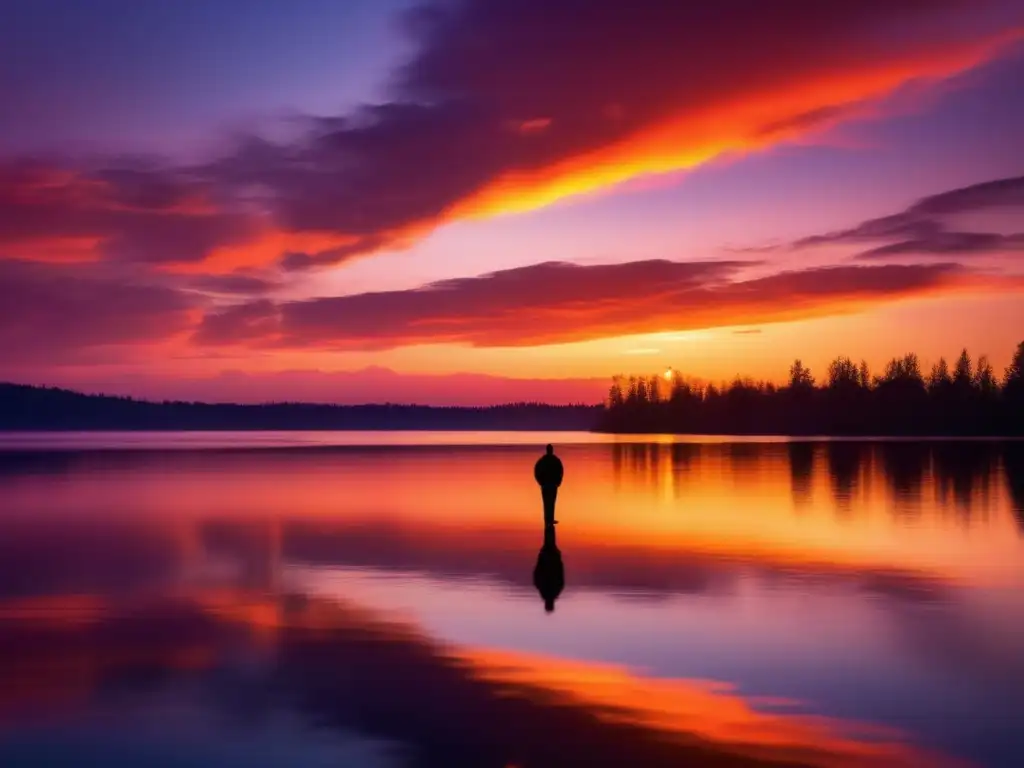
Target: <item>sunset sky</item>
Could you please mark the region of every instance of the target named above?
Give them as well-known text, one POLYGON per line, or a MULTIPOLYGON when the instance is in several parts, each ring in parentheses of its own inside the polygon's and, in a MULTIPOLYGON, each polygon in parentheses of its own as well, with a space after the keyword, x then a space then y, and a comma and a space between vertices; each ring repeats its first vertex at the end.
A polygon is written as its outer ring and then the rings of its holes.
POLYGON ((600 401, 612 374, 674 369, 711 381, 743 375, 781 380, 796 356, 820 376, 836 354, 866 359, 876 372, 892 355, 916 350, 926 366, 965 347, 1003 369, 1024 331, 1024 4, 1017 0, 728 0, 681 2, 662 0, 178 0, 5 0, 0 34, 0 379, 146 397, 257 401, 492 403, 513 400, 600 401))

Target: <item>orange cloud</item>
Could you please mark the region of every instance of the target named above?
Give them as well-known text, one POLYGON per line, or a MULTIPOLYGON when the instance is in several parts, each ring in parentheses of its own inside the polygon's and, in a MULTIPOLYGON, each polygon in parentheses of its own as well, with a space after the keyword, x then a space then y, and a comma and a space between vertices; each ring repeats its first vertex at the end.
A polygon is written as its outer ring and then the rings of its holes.
POLYGON ((806 79, 782 83, 777 90, 737 94, 730 100, 714 101, 675 112, 595 150, 567 157, 542 168, 507 171, 448 211, 451 218, 470 218, 537 209, 566 197, 593 192, 642 176, 690 169, 723 154, 756 151, 798 135, 821 124, 835 120, 858 104, 884 95, 910 80, 923 77, 941 79, 976 66, 991 58, 1009 42, 1024 36, 1024 30, 1019 28, 957 51, 937 48, 904 61, 866 59, 857 71, 806 72, 806 79))

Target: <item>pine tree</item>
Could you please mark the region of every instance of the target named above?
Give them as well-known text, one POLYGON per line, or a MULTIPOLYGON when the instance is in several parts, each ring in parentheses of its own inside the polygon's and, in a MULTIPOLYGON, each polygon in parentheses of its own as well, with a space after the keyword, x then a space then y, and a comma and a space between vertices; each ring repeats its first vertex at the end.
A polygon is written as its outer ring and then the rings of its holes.
POLYGON ((800 359, 796 359, 790 369, 790 381, 789 385, 791 389, 807 389, 814 386, 814 378, 809 368, 804 367, 800 359))
POLYGON ((953 382, 958 390, 962 390, 969 389, 973 380, 972 365, 971 359, 966 348, 964 348, 959 357, 956 364, 953 376, 953 382))
POLYGON ((944 357, 940 357, 939 361, 932 367, 929 377, 928 384, 929 390, 933 392, 940 391, 952 383, 948 363, 944 357))

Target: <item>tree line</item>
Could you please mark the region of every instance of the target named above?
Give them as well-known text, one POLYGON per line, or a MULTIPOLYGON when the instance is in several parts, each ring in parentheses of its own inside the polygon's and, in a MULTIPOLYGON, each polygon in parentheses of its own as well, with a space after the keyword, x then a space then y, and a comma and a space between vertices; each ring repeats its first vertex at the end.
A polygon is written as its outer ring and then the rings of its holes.
POLYGON ((591 430, 602 411, 600 405, 551 405, 539 403, 518 403, 486 407, 442 407, 394 404, 340 405, 291 403, 239 404, 167 401, 155 402, 103 395, 89 395, 63 389, 0 383, 0 430, 409 430, 591 430))
POLYGON ((614 432, 718 433, 722 434, 990 436, 1024 435, 1024 342, 1020 343, 1002 376, 997 373, 984 355, 974 361, 965 348, 951 367, 943 357, 925 374, 915 353, 891 359, 879 375, 872 375, 867 364, 840 355, 830 363, 820 383, 799 358, 790 366, 788 382, 784 385, 738 377, 726 385, 703 383, 682 375, 614 377, 598 427, 599 431, 614 432))

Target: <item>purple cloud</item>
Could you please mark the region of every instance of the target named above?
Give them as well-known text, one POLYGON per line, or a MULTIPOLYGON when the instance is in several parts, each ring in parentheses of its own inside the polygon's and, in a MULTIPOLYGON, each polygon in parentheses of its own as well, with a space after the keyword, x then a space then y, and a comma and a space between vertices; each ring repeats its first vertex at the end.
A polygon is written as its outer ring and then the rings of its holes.
POLYGON ((958 215, 998 210, 1024 213, 1024 176, 991 181, 932 195, 920 200, 902 212, 865 221, 852 228, 804 238, 792 244, 795 249, 832 244, 853 244, 879 242, 883 244, 857 254, 856 259, 875 260, 905 256, 966 256, 1024 251, 1024 233, 1008 233, 957 231, 948 229, 947 220, 958 215))

